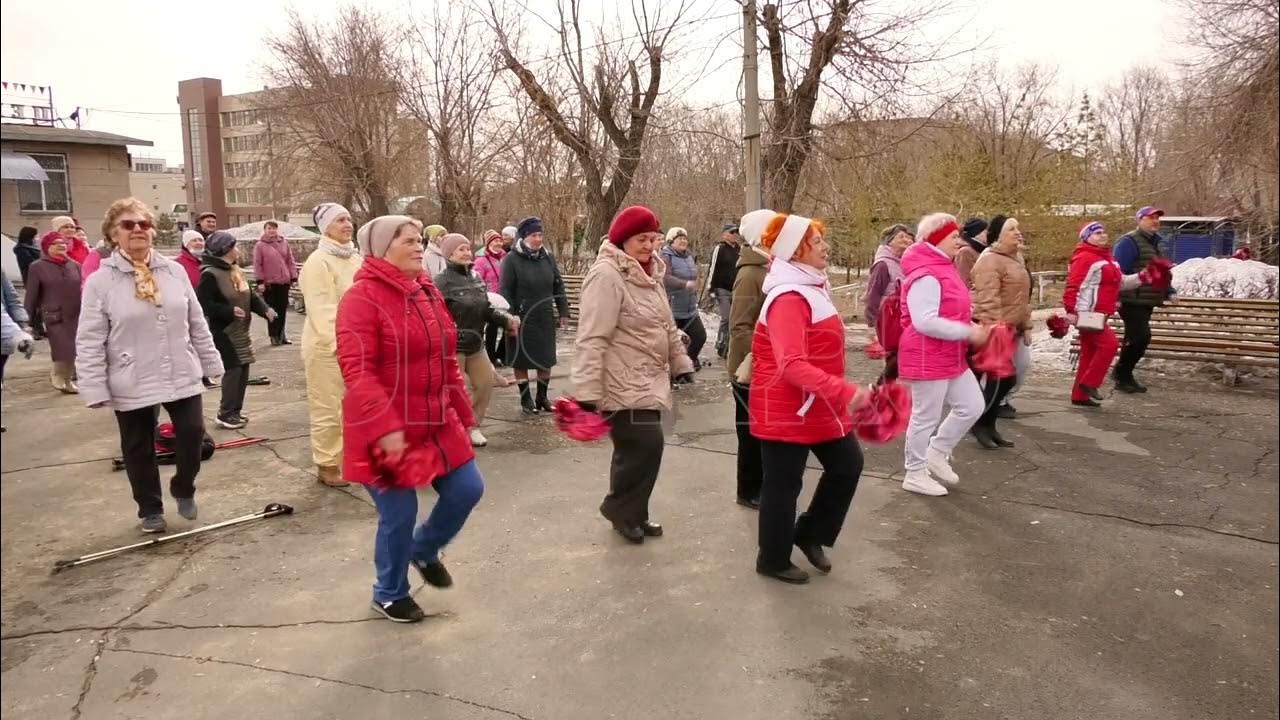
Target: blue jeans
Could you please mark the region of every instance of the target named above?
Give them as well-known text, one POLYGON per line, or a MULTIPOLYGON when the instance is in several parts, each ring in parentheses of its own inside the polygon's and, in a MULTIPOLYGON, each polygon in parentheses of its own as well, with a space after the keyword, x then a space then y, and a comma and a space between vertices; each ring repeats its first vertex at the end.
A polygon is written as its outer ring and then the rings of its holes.
POLYGON ((388 603, 410 596, 408 571, 411 559, 421 562, 436 562, 440 550, 459 533, 484 491, 483 480, 474 459, 451 472, 435 479, 432 486, 440 496, 426 522, 414 529, 417 517, 418 499, 416 490, 403 488, 381 489, 371 485, 366 486, 376 506, 379 516, 374 555, 377 580, 373 587, 374 602, 388 603))

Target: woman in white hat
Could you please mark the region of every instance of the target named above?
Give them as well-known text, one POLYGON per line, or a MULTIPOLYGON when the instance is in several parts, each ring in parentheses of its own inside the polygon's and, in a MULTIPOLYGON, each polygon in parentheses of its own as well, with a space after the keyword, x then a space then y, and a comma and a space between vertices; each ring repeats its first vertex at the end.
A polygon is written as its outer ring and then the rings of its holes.
POLYGON ((339 302, 352 283, 363 260, 353 239, 355 229, 349 210, 336 203, 323 203, 313 210, 313 219, 321 234, 317 248, 305 261, 299 276, 299 284, 306 308, 305 323, 302 338, 302 354, 307 385, 312 453, 320 482, 333 487, 346 486, 342 472, 342 400, 345 388, 336 357, 335 321, 339 302))

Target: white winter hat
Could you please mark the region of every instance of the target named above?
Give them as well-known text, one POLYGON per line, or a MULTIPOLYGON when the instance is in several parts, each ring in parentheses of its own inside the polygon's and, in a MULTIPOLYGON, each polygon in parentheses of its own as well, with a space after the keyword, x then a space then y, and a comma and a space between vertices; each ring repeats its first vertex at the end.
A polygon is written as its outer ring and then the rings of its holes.
POLYGON ((190 243, 194 241, 203 241, 204 237, 201 233, 195 230, 189 229, 184 231, 181 237, 181 244, 183 248, 189 250, 190 248, 190 243))
POLYGON ((746 213, 741 219, 739 226, 741 235, 748 246, 759 247, 762 235, 768 223, 776 213, 769 209, 760 209, 746 213))
POLYGON ((331 223, 343 216, 350 218, 350 212, 344 207, 337 203, 322 203, 313 210, 313 218, 319 231, 323 235, 327 235, 327 229, 331 223))
POLYGON ((681 227, 671 227, 666 234, 666 241, 668 244, 674 241, 678 237, 683 236, 687 238, 688 234, 685 228, 681 227))

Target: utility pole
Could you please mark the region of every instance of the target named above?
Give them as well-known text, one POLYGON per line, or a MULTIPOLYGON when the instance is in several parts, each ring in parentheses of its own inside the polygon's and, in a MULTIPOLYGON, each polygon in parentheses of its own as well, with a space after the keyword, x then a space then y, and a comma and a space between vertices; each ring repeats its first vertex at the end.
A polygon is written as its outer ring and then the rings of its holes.
POLYGON ((762 208, 760 111, 759 102, 757 48, 756 0, 745 0, 743 9, 744 81, 744 117, 743 130, 745 179, 745 212, 762 208))

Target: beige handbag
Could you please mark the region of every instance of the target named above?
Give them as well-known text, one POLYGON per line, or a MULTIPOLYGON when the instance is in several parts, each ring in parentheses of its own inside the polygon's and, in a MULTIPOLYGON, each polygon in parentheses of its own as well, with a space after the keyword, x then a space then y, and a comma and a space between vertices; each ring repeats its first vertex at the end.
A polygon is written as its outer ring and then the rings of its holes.
POLYGON ((1092 312, 1078 312, 1077 327, 1082 330, 1095 331, 1102 331, 1106 325, 1107 314, 1092 312))

